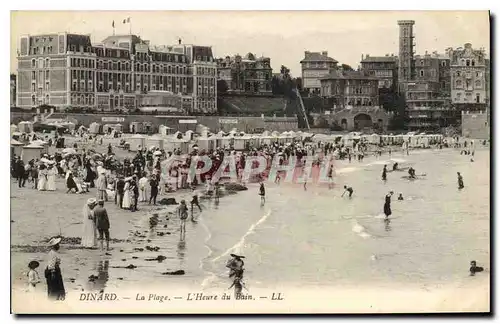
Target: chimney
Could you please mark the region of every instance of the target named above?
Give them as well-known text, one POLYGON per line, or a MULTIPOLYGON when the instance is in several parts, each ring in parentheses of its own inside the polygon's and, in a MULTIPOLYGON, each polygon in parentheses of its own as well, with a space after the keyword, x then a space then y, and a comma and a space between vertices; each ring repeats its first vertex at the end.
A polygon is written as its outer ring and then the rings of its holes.
POLYGON ((182 42, 181 38, 178 39, 178 44, 180 45, 182 42))
POLYGON ((322 51, 322 55, 324 56, 328 56, 328 52, 326 51, 322 51))
POLYGON ((305 51, 305 55, 306 57, 311 53, 309 51, 305 51))
POLYGON ((362 62, 364 59, 364 54, 362 54, 361 59, 362 62))
POLYGON ((365 58, 369 58, 369 53, 368 55, 367 53, 365 58))

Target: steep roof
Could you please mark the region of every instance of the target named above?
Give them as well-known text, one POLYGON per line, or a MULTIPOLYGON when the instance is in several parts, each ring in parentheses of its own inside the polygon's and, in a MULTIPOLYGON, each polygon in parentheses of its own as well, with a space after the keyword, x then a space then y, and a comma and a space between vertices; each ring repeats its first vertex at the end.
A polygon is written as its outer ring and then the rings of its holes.
POLYGON ((362 63, 366 63, 385 62, 396 62, 398 58, 397 56, 367 56, 369 57, 365 57, 361 62, 362 63))
POLYGON ((304 59, 300 61, 300 63, 307 62, 322 62, 327 61, 337 63, 339 62, 332 58, 322 54, 318 52, 309 52, 305 54, 305 58, 304 59))
POLYGON ((378 80, 377 78, 366 75, 362 72, 358 71, 345 71, 335 70, 331 70, 329 74, 321 78, 321 80, 339 79, 343 79, 347 80, 351 79, 372 80, 378 80))

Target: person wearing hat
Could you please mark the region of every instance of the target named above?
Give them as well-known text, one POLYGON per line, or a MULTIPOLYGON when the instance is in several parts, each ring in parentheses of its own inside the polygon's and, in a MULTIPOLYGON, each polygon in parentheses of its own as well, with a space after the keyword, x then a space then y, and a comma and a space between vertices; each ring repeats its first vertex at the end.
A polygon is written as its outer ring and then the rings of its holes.
POLYGON ((49 299, 58 300, 65 300, 65 291, 60 265, 61 260, 58 252, 60 248, 61 237, 53 237, 48 243, 50 250, 48 255, 48 259, 47 266, 45 270, 45 276, 47 283, 48 295, 49 299))
POLYGON ((103 250, 103 241, 105 236, 106 242, 106 246, 107 250, 110 250, 109 245, 110 236, 109 233, 110 224, 108 215, 107 211, 104 207, 104 200, 100 199, 98 202, 98 206, 93 210, 94 218, 96 223, 96 227, 98 231, 101 250, 103 250))
POLYGON ((47 172, 46 165, 42 163, 41 163, 39 167, 39 173, 38 186, 38 191, 45 191, 47 186, 47 172))
POLYGON ((108 185, 107 180, 105 173, 105 169, 102 167, 99 171, 99 175, 97 181, 96 180, 97 194, 97 199, 100 200, 108 200, 107 194, 106 190, 108 185))
POLYGON ((125 183, 124 178, 122 174, 120 174, 115 182, 115 204, 117 204, 121 209, 122 207, 123 197, 124 193, 124 189, 125 183))
POLYGON ((96 245, 96 228, 94 214, 93 208, 94 209, 97 203, 95 198, 89 198, 84 206, 82 214, 83 218, 81 245, 86 248, 94 248, 96 245))
POLYGON ((36 285, 41 282, 39 275, 36 269, 37 268, 39 267, 39 262, 34 260, 30 262, 29 262, 28 266, 29 270, 27 274, 28 280, 28 291, 31 292, 35 292, 36 290, 36 285))
POLYGON ((55 191, 56 189, 56 185, 55 181, 57 172, 57 169, 54 167, 55 163, 54 161, 50 161, 49 163, 48 161, 47 174, 47 191, 55 191))
POLYGON ((229 276, 230 278, 234 276, 242 278, 243 276, 244 268, 243 270, 244 263, 243 258, 245 258, 246 257, 234 254, 229 254, 232 258, 227 262, 226 267, 230 269, 229 276))
POLYGON ((385 196, 385 201, 384 206, 383 208, 386 219, 392 214, 391 207, 391 198, 394 193, 395 192, 391 191, 385 196))

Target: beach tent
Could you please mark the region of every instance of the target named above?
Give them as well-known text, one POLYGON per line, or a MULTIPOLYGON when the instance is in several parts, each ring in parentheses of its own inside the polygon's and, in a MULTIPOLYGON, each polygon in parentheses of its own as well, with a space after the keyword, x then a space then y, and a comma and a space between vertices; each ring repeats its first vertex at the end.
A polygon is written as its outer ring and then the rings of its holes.
POLYGON ((14 139, 11 139, 10 146, 11 144, 11 155, 21 156, 22 152, 22 148, 24 145, 23 143, 18 141, 14 139))
POLYGON ((29 133, 33 132, 33 123, 28 121, 21 121, 18 125, 18 131, 22 133, 29 133))
POLYGON ((70 132, 74 131, 76 127, 75 123, 71 122, 64 122, 59 124, 57 125, 59 125, 67 128, 70 132))
POLYGON ((10 127, 10 134, 12 135, 13 133, 18 131, 18 127, 16 125, 12 124, 10 127))
POLYGON ((169 127, 164 125, 160 125, 159 128, 159 134, 164 136, 168 136, 173 134, 175 130, 169 127))
POLYGON ((44 152, 44 147, 33 143, 30 144, 23 147, 22 148, 21 159, 22 159, 24 163, 28 163, 30 160, 35 159, 39 159, 44 152))
POLYGON ((189 141, 193 140, 193 133, 195 133, 191 130, 187 130, 185 133, 183 138, 189 141))
POLYGON ((142 133, 144 132, 144 126, 142 122, 131 122, 129 126, 129 131, 131 134, 142 133))
POLYGON ((149 147, 153 146, 156 148, 161 149, 159 150, 164 149, 164 144, 165 140, 161 135, 155 134, 157 135, 150 136, 146 138, 146 146, 149 147))
POLYGON ((140 146, 141 150, 143 148, 146 146, 146 140, 145 136, 139 134, 135 134, 127 138, 126 140, 130 145, 130 150, 133 151, 137 151, 140 146))
POLYGON ((215 148, 216 142, 213 138, 214 135, 210 136, 210 137, 202 135, 196 139, 196 143, 197 143, 200 150, 210 150, 215 148))
POLYGON ((89 125, 89 129, 88 129, 90 134, 99 134, 101 131, 101 125, 98 123, 94 122, 89 125))
POLYGON ((43 149, 43 153, 48 153, 48 143, 42 140, 36 140, 31 142, 30 143, 30 144, 34 144, 36 146, 41 146, 43 149))

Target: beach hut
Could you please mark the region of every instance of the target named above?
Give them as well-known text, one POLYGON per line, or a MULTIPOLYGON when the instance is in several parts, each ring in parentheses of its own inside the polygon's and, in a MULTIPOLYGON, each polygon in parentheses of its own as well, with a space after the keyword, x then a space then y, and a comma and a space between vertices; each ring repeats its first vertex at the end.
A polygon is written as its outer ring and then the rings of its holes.
POLYGON ((209 136, 205 136, 203 133, 202 136, 198 137, 196 140, 197 143, 200 150, 211 150, 215 148, 216 143, 214 139, 213 138, 214 135, 209 136))
POLYGON ((129 132, 132 134, 143 133, 144 131, 144 126, 142 122, 131 122, 129 126, 129 132))
POLYGON ((18 127, 16 125, 12 124, 10 127, 10 133, 11 135, 16 132, 18 131, 18 127))
POLYGON ((130 144, 130 150, 133 151, 137 151, 139 147, 140 149, 144 148, 146 144, 146 137, 140 134, 136 134, 134 135, 129 137, 125 140, 130 144))
POLYGON ((159 134, 165 136, 173 135, 174 131, 173 129, 169 127, 164 125, 160 125, 159 128, 159 134))
POLYGON ((74 131, 76 127, 75 123, 71 122, 67 121, 69 122, 64 122, 60 124, 62 126, 67 128, 70 132, 74 131))
POLYGON ((30 143, 30 144, 34 144, 36 146, 41 146, 43 149, 43 153, 48 153, 48 143, 42 140, 36 140, 31 142, 30 143))
POLYGON ((88 130, 90 134, 99 134, 101 131, 101 124, 94 122, 89 125, 89 129, 88 130))
POLYGON ((21 156, 22 152, 22 148, 24 145, 25 144, 14 139, 11 139, 11 144, 10 142, 11 148, 11 155, 21 156))
POLYGON ((150 136, 146 138, 146 145, 148 148, 152 146, 161 150, 162 149, 164 149, 164 144, 165 140, 161 135, 155 134, 157 135, 150 136))
POLYGON ((176 149, 180 149, 181 153, 188 153, 189 151, 189 141, 185 140, 187 139, 182 139, 172 138, 167 141, 168 145, 167 146, 171 147, 171 150, 176 149))
POLYGON ((187 130, 185 133, 183 138, 189 141, 193 140, 193 135, 195 133, 191 130, 187 130))
POLYGON ((25 164, 26 163, 27 163, 33 159, 40 159, 41 156, 44 152, 44 147, 40 145, 34 144, 36 143, 32 143, 23 147, 22 148, 21 158, 25 164))
POLYGON ((18 131, 22 133, 32 133, 33 131, 33 123, 28 121, 23 121, 18 124, 18 131))

